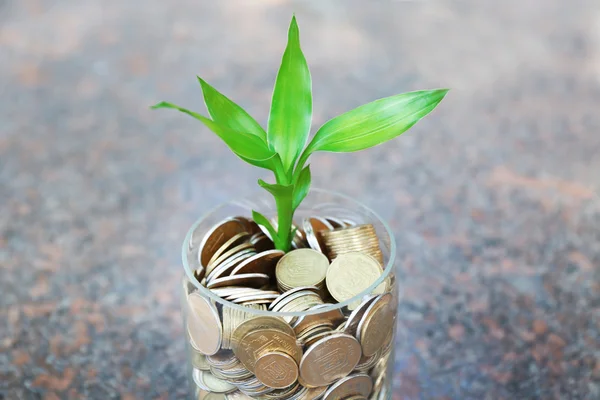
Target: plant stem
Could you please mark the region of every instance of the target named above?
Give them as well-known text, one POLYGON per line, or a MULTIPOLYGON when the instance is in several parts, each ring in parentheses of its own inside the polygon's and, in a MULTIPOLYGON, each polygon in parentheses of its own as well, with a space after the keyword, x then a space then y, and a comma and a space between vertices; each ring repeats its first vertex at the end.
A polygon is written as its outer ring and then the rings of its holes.
POLYGON ((291 244, 292 224, 293 218, 293 213, 292 196, 275 197, 278 216, 278 224, 277 231, 278 239, 276 245, 277 249, 287 252, 291 249, 291 244))

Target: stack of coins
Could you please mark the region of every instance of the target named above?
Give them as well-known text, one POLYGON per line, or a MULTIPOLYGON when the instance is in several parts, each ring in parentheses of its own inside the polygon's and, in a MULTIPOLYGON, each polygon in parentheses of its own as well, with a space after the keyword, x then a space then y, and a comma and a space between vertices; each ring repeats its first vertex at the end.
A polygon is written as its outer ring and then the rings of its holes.
POLYGON ((326 230, 319 232, 325 249, 325 254, 332 260, 336 259, 339 255, 352 252, 360 252, 370 255, 377 260, 383 265, 383 255, 381 251, 378 238, 373 224, 364 224, 364 225, 326 230))
POLYGON ((184 280, 185 305, 188 344, 193 368, 191 377, 196 386, 197 399, 243 400, 248 399, 290 399, 303 400, 378 399, 387 388, 386 372, 391 359, 397 300, 394 296, 393 278, 383 279, 382 256, 372 225, 356 225, 348 219, 329 217, 310 217, 296 233, 297 243, 287 254, 274 248, 272 241, 254 222, 243 217, 228 218, 215 226, 200 240, 193 234, 189 244, 190 251, 197 255, 188 259, 196 260, 192 282, 184 280), (216 302, 198 290, 201 285, 225 301, 216 302), (348 303, 377 282, 381 282, 367 297, 348 303), (344 302, 345 307, 335 305, 344 302))

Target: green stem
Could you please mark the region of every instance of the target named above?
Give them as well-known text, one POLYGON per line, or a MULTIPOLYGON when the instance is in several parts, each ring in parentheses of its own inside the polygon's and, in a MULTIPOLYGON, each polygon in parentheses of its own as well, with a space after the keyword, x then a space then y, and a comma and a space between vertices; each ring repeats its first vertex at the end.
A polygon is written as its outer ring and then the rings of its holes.
MULTIPOLYGON (((278 249, 286 252, 290 250, 292 238, 291 238, 293 218, 294 211, 293 206, 293 196, 291 192, 289 195, 281 196, 274 195, 278 217, 277 236, 274 240, 275 247, 278 249)), ((292 177, 287 174, 279 158, 275 162, 275 170, 274 172, 277 184, 285 186, 289 185, 292 177)))
POLYGON ((287 252, 290 250, 292 238, 291 237, 292 232, 293 210, 292 196, 275 197, 278 216, 278 224, 277 231, 278 239, 276 245, 277 249, 287 252))

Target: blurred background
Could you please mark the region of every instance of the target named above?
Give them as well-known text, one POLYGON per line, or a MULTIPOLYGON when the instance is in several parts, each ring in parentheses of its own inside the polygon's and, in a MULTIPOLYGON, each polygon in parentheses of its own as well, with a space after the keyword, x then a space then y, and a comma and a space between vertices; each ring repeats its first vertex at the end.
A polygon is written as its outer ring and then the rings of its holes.
POLYGON ((192 222, 221 201, 257 190, 256 179, 268 176, 236 159, 219 139, 191 118, 172 112, 148 110, 148 106, 163 99, 204 112, 197 73, 266 124, 272 89, 292 12, 297 14, 303 47, 314 78, 314 129, 333 116, 377 98, 415 89, 449 87, 453 89, 437 110, 402 137, 386 145, 355 154, 319 154, 312 158, 313 186, 344 192, 366 203, 388 219, 397 235, 405 295, 401 308, 394 399, 600 399, 600 111, 600 4, 595 0, 414 1, 314 0, 128 1, 0 0, 0 383, 0 399, 118 399, 183 398, 186 391, 183 338, 179 311, 180 243, 192 222))

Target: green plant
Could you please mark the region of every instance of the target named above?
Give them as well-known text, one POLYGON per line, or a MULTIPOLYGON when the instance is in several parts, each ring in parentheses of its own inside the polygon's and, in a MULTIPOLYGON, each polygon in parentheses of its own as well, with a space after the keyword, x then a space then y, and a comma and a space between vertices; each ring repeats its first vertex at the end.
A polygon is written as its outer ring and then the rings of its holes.
POLYGON ((259 179, 258 184, 271 193, 276 201, 278 217, 277 230, 266 217, 255 211, 253 217, 257 223, 265 227, 273 239, 277 249, 289 251, 293 235, 292 222, 294 212, 309 192, 311 181, 310 167, 306 164, 310 155, 318 151, 337 152, 351 152, 370 148, 402 134, 435 108, 447 93, 447 89, 428 90, 411 92, 380 99, 357 108, 332 119, 319 128, 307 146, 312 118, 312 88, 310 72, 300 46, 298 25, 294 16, 289 29, 287 46, 284 53, 273 92, 271 108, 266 131, 243 109, 198 77, 210 118, 167 102, 162 102, 152 107, 176 109, 199 120, 222 139, 236 155, 249 164, 273 171, 277 183, 271 184, 259 179))

